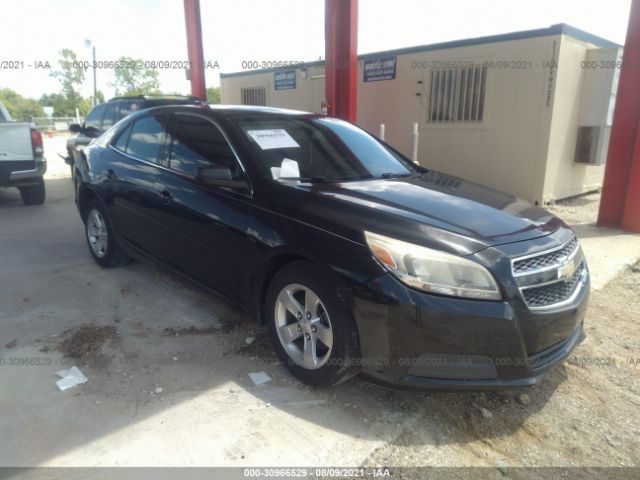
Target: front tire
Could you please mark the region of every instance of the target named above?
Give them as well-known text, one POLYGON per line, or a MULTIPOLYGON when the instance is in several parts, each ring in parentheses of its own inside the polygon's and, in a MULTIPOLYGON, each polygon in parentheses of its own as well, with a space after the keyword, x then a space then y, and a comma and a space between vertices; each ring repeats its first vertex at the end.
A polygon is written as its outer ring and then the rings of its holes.
POLYGON ((101 267, 108 268, 116 267, 126 265, 131 259, 120 248, 117 244, 112 230, 103 207, 97 199, 92 199, 87 207, 84 221, 85 223, 85 234, 90 252, 94 259, 101 267))
POLYGON ((27 186, 19 187, 20 194, 24 204, 27 205, 36 205, 43 204, 45 200, 46 195, 44 179, 41 177, 39 177, 36 184, 27 186))
POLYGON ((266 318, 272 341, 279 357, 291 373, 302 382, 316 386, 328 386, 347 380, 358 373, 359 343, 355 321, 344 297, 331 279, 313 264, 305 262, 296 262, 286 266, 275 275, 268 289, 266 300, 266 318))

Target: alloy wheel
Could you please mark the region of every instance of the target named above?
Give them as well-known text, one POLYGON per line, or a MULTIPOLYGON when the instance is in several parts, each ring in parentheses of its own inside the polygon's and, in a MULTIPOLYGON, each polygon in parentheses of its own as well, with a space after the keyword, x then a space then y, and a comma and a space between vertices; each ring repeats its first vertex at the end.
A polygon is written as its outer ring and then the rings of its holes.
POLYGON ((93 252, 97 257, 101 258, 106 255, 108 247, 108 233, 105 220, 101 212, 95 209, 91 209, 87 216, 87 225, 86 229, 90 247, 93 252))
POLYGON ((278 337, 286 352, 294 363, 306 369, 313 370, 322 367, 328 360, 332 351, 334 336, 329 316, 319 296, 309 288, 300 284, 290 284, 283 287, 277 297, 275 307, 275 326, 278 337))

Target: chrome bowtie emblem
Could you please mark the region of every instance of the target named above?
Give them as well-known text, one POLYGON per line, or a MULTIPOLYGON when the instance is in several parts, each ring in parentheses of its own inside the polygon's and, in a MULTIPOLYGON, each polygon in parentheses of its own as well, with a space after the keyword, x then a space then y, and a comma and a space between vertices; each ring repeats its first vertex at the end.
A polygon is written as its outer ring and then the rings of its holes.
POLYGON ((562 259, 562 263, 560 267, 559 267, 557 271, 558 279, 566 281, 570 280, 573 276, 577 268, 575 258, 570 260, 565 257, 562 259))

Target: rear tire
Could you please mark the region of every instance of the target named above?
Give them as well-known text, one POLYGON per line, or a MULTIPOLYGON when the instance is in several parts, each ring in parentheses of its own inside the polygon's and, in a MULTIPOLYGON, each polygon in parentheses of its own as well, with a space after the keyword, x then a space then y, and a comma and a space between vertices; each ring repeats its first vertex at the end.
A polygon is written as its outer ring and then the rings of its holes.
POLYGON ((359 370, 359 341, 355 321, 347 303, 332 279, 313 264, 306 262, 296 262, 286 266, 275 275, 267 291, 265 315, 273 344, 279 357, 290 372, 302 382, 316 386, 327 386, 342 382, 356 375, 359 370))
POLYGON ((36 205, 43 204, 46 196, 44 179, 41 177, 39 177, 36 184, 27 186, 19 187, 20 194, 23 202, 26 205, 36 205))
POLYGON ((110 225, 105 211, 102 204, 95 198, 90 201, 85 210, 86 212, 84 220, 85 226, 85 235, 90 252, 94 259, 101 267, 110 268, 126 265, 130 261, 130 257, 118 246, 112 229, 110 225))

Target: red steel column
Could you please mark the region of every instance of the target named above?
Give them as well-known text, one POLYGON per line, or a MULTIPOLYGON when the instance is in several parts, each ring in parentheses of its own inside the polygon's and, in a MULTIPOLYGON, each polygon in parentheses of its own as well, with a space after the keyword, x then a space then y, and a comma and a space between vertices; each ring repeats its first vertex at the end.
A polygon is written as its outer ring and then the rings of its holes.
POLYGON ((357 56, 357 20, 358 0, 325 0, 325 95, 328 102, 328 114, 350 121, 355 123, 357 115, 357 77, 358 73, 357 56))
POLYGON ((190 64, 189 75, 191 83, 192 95, 206 101, 206 88, 204 72, 204 60, 199 0, 184 0, 184 6, 188 48, 188 57, 190 64))
POLYGON ((640 120, 637 127, 635 136, 636 140, 628 179, 627 188, 622 220, 621 224, 621 228, 628 231, 640 233, 640 120))
POLYGON ((632 0, 628 29, 624 49, 609 148, 598 218, 598 225, 619 226, 626 230, 640 233, 640 0, 632 0))

